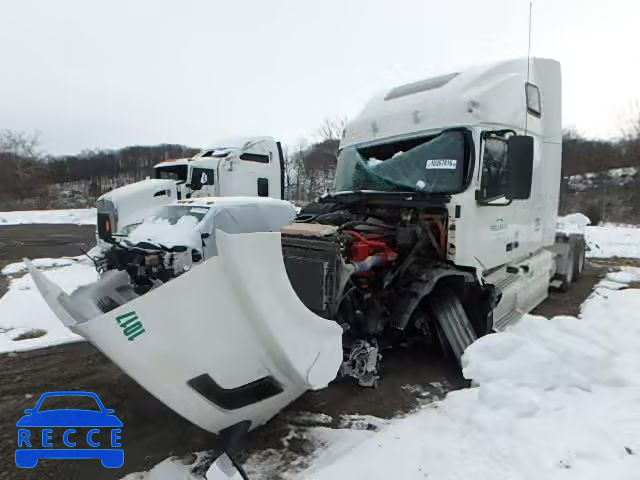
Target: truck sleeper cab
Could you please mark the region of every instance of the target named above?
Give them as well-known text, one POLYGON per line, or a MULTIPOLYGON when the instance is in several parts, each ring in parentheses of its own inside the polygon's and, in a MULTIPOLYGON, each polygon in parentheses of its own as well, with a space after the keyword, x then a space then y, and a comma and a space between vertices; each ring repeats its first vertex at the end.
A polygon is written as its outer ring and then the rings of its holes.
POLYGON ((417 332, 459 358, 473 339, 514 322, 545 299, 552 280, 565 285, 576 279, 584 258, 584 240, 557 235, 555 230, 559 193, 561 156, 560 65, 553 60, 533 58, 528 69, 527 59, 501 62, 398 87, 374 97, 346 128, 340 147, 334 192, 319 199, 324 208, 313 206, 302 211, 301 224, 283 229, 283 249, 289 277, 299 297, 315 313, 338 321, 346 331, 344 374, 354 376, 363 386, 376 384, 379 352, 399 330, 414 338, 417 332), (321 233, 310 225, 322 223, 321 233), (318 257, 329 267, 320 269, 318 257))

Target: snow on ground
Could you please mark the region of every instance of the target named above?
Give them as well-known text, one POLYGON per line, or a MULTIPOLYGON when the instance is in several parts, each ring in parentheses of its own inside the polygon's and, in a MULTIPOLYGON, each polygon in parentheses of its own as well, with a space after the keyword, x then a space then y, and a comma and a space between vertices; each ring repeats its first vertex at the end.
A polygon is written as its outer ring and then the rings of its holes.
POLYGON ((601 226, 587 226, 585 237, 590 251, 586 252, 588 257, 597 258, 617 257, 626 258, 640 258, 640 228, 636 227, 623 226, 610 224, 606 224, 601 226))
POLYGON ((615 186, 623 186, 633 181, 638 172, 638 169, 634 167, 621 167, 599 172, 595 172, 573 175, 564 178, 567 178, 569 187, 575 190, 582 191, 591 188, 604 181, 614 182, 615 186))
MULTIPOLYGON (((35 266, 42 269, 47 269, 71 265, 74 263, 74 259, 70 258, 39 258, 32 261, 35 266)), ((2 275, 16 275, 27 271, 28 269, 27 265, 23 262, 17 262, 5 266, 0 272, 2 275)))
POLYGON ((591 220, 585 215, 581 213, 575 213, 564 216, 558 216, 556 226, 557 231, 567 234, 584 234, 586 227, 591 224, 591 220))
MULTIPOLYGON (((178 480, 189 480, 195 478, 191 473, 192 469, 197 468, 204 462, 210 461, 210 455, 205 452, 198 452, 191 457, 181 458, 172 457, 161 462, 147 472, 143 472, 133 473, 125 476, 120 480, 149 480, 155 478, 178 480)), ((204 478, 200 475, 200 479, 204 478)))
POLYGON ((607 258, 611 257, 632 258, 640 258, 640 228, 626 225, 606 224, 599 226, 592 226, 589 218, 579 212, 562 217, 558 217, 557 224, 557 230, 568 234, 577 233, 584 233, 588 249, 586 257, 597 258, 607 258))
MULTIPOLYGON (((276 474, 288 480, 363 479, 516 479, 637 479, 640 466, 640 313, 640 289, 625 288, 627 283, 640 281, 639 268, 627 267, 608 274, 583 305, 580 318, 565 316, 548 319, 528 315, 508 330, 479 339, 464 353, 465 376, 473 381, 473 387, 450 393, 444 400, 429 403, 407 417, 386 421, 363 418, 342 422, 338 428, 330 428, 330 420, 319 426, 292 426, 291 438, 302 438, 313 447, 311 455, 294 457, 280 450, 265 450, 250 457, 245 464, 252 480, 271 478, 276 474)), ((39 295, 29 274, 11 280, 8 292, 0 299, 0 352, 32 349, 81 339, 59 322, 39 295)), ((640 230, 621 226, 592 227, 583 224, 593 256, 640 256, 640 230)), ((202 452, 187 459, 168 458, 149 471, 127 475, 126 480, 202 480, 212 455, 202 452)), ((45 274, 69 292, 96 279, 96 272, 87 259, 39 259, 40 267, 49 268, 45 274)), ((23 272, 23 264, 7 266, 14 276, 23 272)), ((572 225, 584 223, 584 219, 574 217, 572 225)))
MULTIPOLYGON (((309 463, 329 464, 346 454, 359 444, 374 436, 380 427, 386 424, 384 420, 369 416, 345 415, 340 428, 331 428, 324 426, 303 427, 291 426, 290 432, 283 440, 283 449, 266 449, 251 456, 243 465, 251 480, 270 480, 274 478, 304 478, 304 472, 309 463), (310 455, 293 454, 286 448, 295 441, 297 445, 304 441, 305 450, 314 450, 310 455)), ((128 474, 121 480, 203 480, 208 467, 215 459, 211 452, 199 452, 183 457, 171 457, 161 462, 148 471, 128 474)), ((332 421, 332 417, 328 417, 328 422, 332 421)), ((235 476, 228 480, 236 480, 235 476)))
MULTIPOLYGON (((0 298, 0 353, 6 352, 27 350, 80 340, 82 338, 65 328, 50 309, 37 290, 30 274, 27 274, 11 280, 7 293, 0 298)), ((97 274, 93 265, 88 260, 74 262, 65 266, 46 271, 45 275, 60 286, 69 294, 79 286, 87 284, 97 279, 97 274)), ((35 263, 41 266, 54 266, 54 264, 64 264, 68 259, 40 259, 35 263)), ((19 263, 6 266, 16 273, 21 271, 25 265, 19 263)))
POLYGON ((30 224, 65 224, 96 225, 96 208, 89 208, 87 209, 44 210, 38 211, 22 211, 0 212, 0 226, 5 225, 30 224))
POLYGON ((640 270, 639 268, 623 266, 617 271, 613 272, 609 272, 606 277, 609 281, 617 282, 618 284, 622 284, 636 282, 640 282, 640 270))
MULTIPOLYGON (((464 357, 464 375, 473 380, 472 387, 449 393, 444 400, 427 404, 407 416, 378 424, 374 429, 311 427, 302 432, 317 445, 317 450, 303 461, 311 463, 301 468, 301 459, 283 462, 279 451, 263 451, 249 458, 245 465, 250 478, 257 480, 278 475, 285 479, 335 480, 441 479, 514 480, 554 479, 565 480, 638 479, 640 469, 640 289, 625 288, 624 283, 640 279, 640 268, 627 267, 610 275, 606 282, 598 286, 582 306, 580 318, 561 315, 550 320, 539 316, 528 315, 506 331, 484 337, 469 347, 464 357)), ((149 472, 127 476, 127 480, 203 479, 210 457, 199 453, 201 461, 188 464, 175 458, 167 459, 149 472)))
MULTIPOLYGON (((397 420, 332 463, 316 465, 299 477, 318 480, 340 478, 375 480, 392 478, 413 479, 564 479, 637 478, 640 471, 640 334, 640 289, 627 289, 618 291, 598 287, 583 305, 580 319, 566 316, 550 319, 529 315, 505 332, 487 336, 474 343, 464 355, 465 376, 474 380, 475 387, 450 393, 445 400, 431 405, 406 418, 397 420)), ((628 276, 640 277, 640 269, 626 268, 628 276)))

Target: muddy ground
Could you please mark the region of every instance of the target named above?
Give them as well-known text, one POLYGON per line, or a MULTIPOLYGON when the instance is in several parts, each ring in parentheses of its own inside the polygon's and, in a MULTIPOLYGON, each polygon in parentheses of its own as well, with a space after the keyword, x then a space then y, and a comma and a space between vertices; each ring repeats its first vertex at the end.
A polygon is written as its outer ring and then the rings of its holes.
MULTIPOLYGON (((32 259, 45 257, 54 258, 65 256, 76 256, 81 255, 83 250, 88 251, 95 243, 95 227, 86 225, 37 225, 22 225, 0 226, 0 270, 10 263, 22 261, 24 257, 32 259)), ((0 298, 6 291, 8 280, 5 276, 0 275, 0 298)))
MULTIPOLYGON (((97 480, 119 478, 129 473, 148 469, 169 456, 220 448, 217 438, 184 420, 145 391, 89 343, 76 343, 39 350, 0 356, 0 479, 36 479, 48 478, 97 480), (17 443, 17 431, 15 424, 25 408, 32 408, 41 393, 59 390, 83 390, 97 393, 107 409, 112 408, 123 423, 122 442, 125 453, 125 465, 119 469, 104 469, 97 460, 41 460, 33 470, 19 469, 14 464, 14 453, 17 443)), ((349 381, 337 382, 325 390, 307 393, 288 408, 286 412, 253 433, 248 440, 247 452, 280 447, 282 438, 289 433, 291 422, 298 412, 325 413, 337 420, 341 414, 360 414, 388 418, 414 408, 426 398, 440 398, 448 391, 467 385, 458 373, 439 360, 439 356, 419 351, 399 350, 385 354, 382 386, 374 390, 359 388, 349 381)), ((80 248, 87 250, 95 240, 93 227, 66 225, 0 226, 0 268, 25 256, 32 258, 80 255, 80 248)), ((560 314, 575 315, 594 285, 613 265, 601 262, 588 264, 583 277, 567 294, 553 293, 534 313, 549 316, 560 314)), ((6 284, 0 275, 0 295, 4 294, 6 284)))

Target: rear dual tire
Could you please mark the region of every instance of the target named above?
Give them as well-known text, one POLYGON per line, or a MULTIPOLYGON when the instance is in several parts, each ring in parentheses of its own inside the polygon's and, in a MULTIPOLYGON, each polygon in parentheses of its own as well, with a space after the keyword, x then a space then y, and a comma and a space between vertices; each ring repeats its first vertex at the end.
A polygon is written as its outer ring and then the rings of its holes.
POLYGON ((575 257, 574 247, 570 245, 567 256, 566 263, 566 267, 565 272, 561 275, 560 279, 561 283, 560 287, 560 291, 564 293, 568 292, 570 286, 573 281, 574 277, 575 257))
POLYGON ((585 242, 584 237, 580 236, 575 238, 574 246, 574 264, 572 281, 577 282, 581 278, 584 269, 585 259, 585 242))
POLYGON ((561 284, 559 289, 563 292, 567 292, 569 290, 571 283, 577 282, 582 276, 584 268, 585 258, 585 244, 584 237, 576 235, 569 238, 569 246, 568 257, 566 260, 566 268, 564 273, 560 277, 561 284))

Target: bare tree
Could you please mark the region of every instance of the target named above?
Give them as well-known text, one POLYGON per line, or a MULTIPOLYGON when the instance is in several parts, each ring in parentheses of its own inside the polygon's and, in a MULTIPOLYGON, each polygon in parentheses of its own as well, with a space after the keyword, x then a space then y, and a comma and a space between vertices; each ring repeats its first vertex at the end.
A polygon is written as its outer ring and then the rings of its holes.
POLYGON ((301 140, 293 149, 292 153, 290 155, 290 173, 291 177, 290 192, 290 199, 299 201, 306 200, 306 175, 304 161, 304 156, 308 146, 307 142, 305 140, 301 140))
POLYGON ((339 116, 341 117, 330 118, 326 117, 318 128, 316 134, 320 143, 329 140, 340 141, 343 135, 346 126, 347 120, 345 116, 339 116))
POLYGON ((0 152, 12 154, 19 157, 24 158, 37 159, 40 155, 38 148, 40 144, 39 133, 35 132, 30 134, 25 132, 15 131, 5 129, 0 131, 0 152))
POLYGON ((636 100, 629 103, 627 119, 625 120, 621 129, 623 138, 627 140, 640 140, 640 101, 636 100))
POLYGON ((285 199, 291 200, 295 200, 294 182, 296 175, 296 168, 294 160, 288 146, 284 145, 283 148, 283 155, 284 159, 283 163, 284 173, 283 171, 284 185, 284 193, 285 199))
POLYGON ((38 150, 39 139, 37 134, 30 134, 3 129, 0 133, 0 191, 3 197, 11 199, 23 199, 30 196, 36 196, 42 193, 41 190, 44 183, 44 175, 45 169, 44 165, 40 160, 40 154, 38 150))

